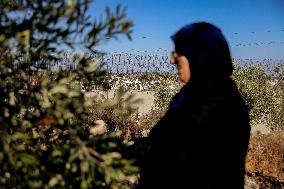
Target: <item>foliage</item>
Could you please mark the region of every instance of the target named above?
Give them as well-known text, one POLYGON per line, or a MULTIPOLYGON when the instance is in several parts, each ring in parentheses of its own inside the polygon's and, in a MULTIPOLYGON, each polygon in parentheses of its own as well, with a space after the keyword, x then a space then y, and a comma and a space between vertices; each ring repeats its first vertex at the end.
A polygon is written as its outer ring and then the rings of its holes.
POLYGON ((275 82, 274 85, 271 90, 273 91, 273 98, 275 99, 273 107, 274 107, 270 117, 275 129, 284 129, 284 65, 283 63, 274 67, 273 71, 274 73, 275 82))
POLYGON ((250 112, 250 119, 254 122, 258 123, 259 122, 267 121, 269 125, 272 129, 284 129, 284 115, 283 104, 284 97, 283 89, 284 84, 283 79, 284 74, 283 69, 283 65, 280 63, 272 67, 272 70, 270 74, 268 69, 265 65, 257 64, 246 65, 242 67, 235 65, 235 69, 233 74, 233 78, 237 84, 242 96, 246 102, 249 108, 250 112))
MULTIPOLYGON (((96 99, 87 97, 86 93, 81 90, 80 82, 87 86, 102 83, 105 77, 101 64, 92 61, 83 55, 77 58, 78 66, 74 70, 67 72, 61 69, 52 71, 48 68, 60 59, 59 54, 67 47, 75 50, 78 46, 92 52, 96 51, 95 47, 106 38, 118 37, 119 34, 123 34, 130 38, 132 22, 126 19, 125 10, 118 5, 113 13, 108 7, 102 19, 93 21, 86 13, 92 1, 88 0, 76 0, 56 1, 52 0, 40 1, 25 0, 21 1, 5 0, 0 2, 0 101, 1 105, 0 114, 0 187, 9 188, 117 188, 123 187, 121 181, 131 174, 137 171, 136 167, 132 166, 132 161, 122 158, 119 152, 126 144, 117 142, 117 135, 109 134, 101 136, 93 136, 89 134, 89 128, 85 124, 89 113, 89 109, 96 99)), ((116 105, 117 101, 107 105, 97 106, 97 109, 116 105)))
POLYGON ((172 98, 177 92, 179 88, 169 88, 169 84, 172 84, 172 82, 178 82, 176 77, 172 74, 156 74, 157 79, 161 81, 162 82, 158 85, 154 86, 154 98, 155 96, 154 103, 154 107, 151 109, 154 111, 161 112, 165 112, 163 111, 167 110, 169 103, 172 98))
POLYGON ((242 96, 246 102, 250 110, 250 118, 253 119, 260 119, 262 115, 267 115, 270 111, 269 107, 272 107, 272 101, 271 96, 270 89, 268 86, 268 82, 270 79, 263 66, 259 65, 248 65, 241 68, 242 67, 236 67, 235 70, 233 77, 237 84, 241 92, 242 96))

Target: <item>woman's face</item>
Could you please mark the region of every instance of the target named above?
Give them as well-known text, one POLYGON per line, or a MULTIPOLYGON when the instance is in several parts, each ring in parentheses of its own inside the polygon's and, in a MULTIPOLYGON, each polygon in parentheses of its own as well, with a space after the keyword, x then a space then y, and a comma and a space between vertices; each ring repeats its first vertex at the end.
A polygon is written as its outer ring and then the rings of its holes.
POLYGON ((183 83, 186 84, 190 79, 191 75, 189 63, 187 58, 183 55, 177 53, 174 48, 174 50, 171 56, 170 63, 176 65, 177 67, 179 80, 183 83))

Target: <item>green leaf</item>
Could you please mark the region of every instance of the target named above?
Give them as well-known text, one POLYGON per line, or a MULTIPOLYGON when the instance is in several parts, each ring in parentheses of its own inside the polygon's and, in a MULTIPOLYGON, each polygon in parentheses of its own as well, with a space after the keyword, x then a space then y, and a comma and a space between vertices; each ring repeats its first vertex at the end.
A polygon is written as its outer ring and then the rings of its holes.
POLYGON ((28 135, 24 133, 20 132, 17 132, 13 134, 12 137, 12 138, 14 141, 19 140, 25 141, 29 139, 28 135))
POLYGON ((61 174, 57 174, 57 175, 51 178, 48 183, 49 187, 53 187, 59 184, 59 183, 62 179, 62 175, 61 174))
POLYGON ((88 172, 89 168, 89 162, 87 161, 81 161, 80 166, 82 172, 88 172))
POLYGON ((88 189, 88 182, 86 180, 82 180, 80 185, 80 189, 88 189))
POLYGON ((14 94, 14 92, 11 92, 9 95, 9 103, 11 106, 15 106, 16 104, 17 99, 16 98, 14 94))
POLYGON ((25 30, 21 32, 18 32, 16 37, 19 42, 23 44, 27 47, 31 46, 30 45, 30 30, 25 30))
POLYGON ((19 153, 19 157, 22 162, 27 165, 32 165, 36 166, 38 163, 38 162, 35 156, 25 153, 21 153, 20 155, 19 153))
POLYGON ((67 94, 69 90, 68 89, 66 85, 56 85, 55 87, 50 90, 50 94, 54 94, 58 93, 67 94))
POLYGON ((58 149, 56 149, 52 151, 52 155, 53 157, 62 156, 62 151, 58 149))

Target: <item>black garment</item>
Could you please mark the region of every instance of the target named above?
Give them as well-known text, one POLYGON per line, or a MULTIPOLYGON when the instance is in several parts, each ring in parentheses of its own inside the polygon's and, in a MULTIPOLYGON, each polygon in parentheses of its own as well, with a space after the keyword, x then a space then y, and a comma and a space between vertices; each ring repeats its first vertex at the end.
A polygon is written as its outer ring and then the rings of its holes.
POLYGON ((198 84, 194 86, 190 84, 185 85, 177 95, 172 99, 169 109, 163 118, 154 126, 149 135, 151 147, 146 159, 141 168, 140 179, 138 189, 165 189, 169 188, 174 189, 184 188, 201 189, 240 189, 244 188, 245 160, 249 141, 250 131, 248 111, 243 100, 240 96, 235 84, 232 80, 228 79, 211 88, 202 89, 198 84))

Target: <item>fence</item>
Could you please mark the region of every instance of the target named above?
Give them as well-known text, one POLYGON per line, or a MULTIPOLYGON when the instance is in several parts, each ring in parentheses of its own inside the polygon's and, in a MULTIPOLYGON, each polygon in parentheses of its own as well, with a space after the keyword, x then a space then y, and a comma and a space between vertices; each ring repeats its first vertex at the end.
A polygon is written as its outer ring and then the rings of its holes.
MULTIPOLYGON (((107 79, 110 84, 111 88, 115 90, 121 87, 125 88, 127 90, 132 90, 145 91, 152 90, 156 85, 160 85, 163 79, 163 84, 169 88, 174 90, 180 86, 177 77, 175 66, 169 63, 170 55, 166 50, 161 50, 153 52, 149 51, 140 51, 118 52, 107 53, 99 52, 92 54, 75 54, 67 53, 56 55, 56 59, 46 66, 46 69, 53 71, 57 69, 68 71, 75 69, 78 64, 80 57, 83 55, 87 57, 92 61, 98 61, 104 65, 102 69, 106 70, 108 75, 107 79)), ((242 67, 249 65, 263 65, 269 75, 273 75, 274 71, 273 69, 278 65, 284 65, 284 60, 264 59, 233 59, 233 65, 242 67)), ((38 64, 39 65, 45 62, 42 59, 38 64)), ((20 65, 21 61, 17 61, 17 66, 20 65)), ((38 68, 32 67, 30 68, 35 70, 38 68)), ((22 60, 25 60, 23 56, 22 60)))

